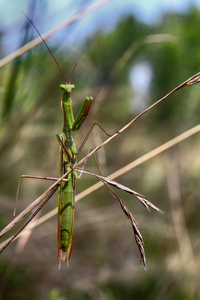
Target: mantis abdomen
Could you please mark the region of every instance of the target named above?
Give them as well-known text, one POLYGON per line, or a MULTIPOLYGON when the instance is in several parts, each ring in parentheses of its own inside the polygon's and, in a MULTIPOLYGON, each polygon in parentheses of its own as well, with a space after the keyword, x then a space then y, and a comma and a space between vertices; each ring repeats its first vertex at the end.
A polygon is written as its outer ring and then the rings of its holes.
POLYGON ((59 213, 60 215, 59 220, 60 234, 59 232, 60 238, 60 247, 61 254, 58 255, 62 255, 62 260, 67 261, 69 260, 71 253, 72 246, 73 240, 73 230, 74 208, 75 186, 75 179, 73 173, 70 173, 68 176, 69 182, 62 183, 60 189, 60 198, 61 196, 60 203, 59 213))

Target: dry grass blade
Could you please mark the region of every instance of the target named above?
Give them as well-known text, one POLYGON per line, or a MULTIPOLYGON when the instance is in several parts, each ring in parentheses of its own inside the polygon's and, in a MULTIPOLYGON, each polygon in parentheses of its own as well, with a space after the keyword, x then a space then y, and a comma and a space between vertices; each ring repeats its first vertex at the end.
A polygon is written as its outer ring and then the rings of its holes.
POLYGON ((197 74, 192 77, 191 78, 191 79, 185 84, 189 86, 197 83, 200 82, 200 74, 199 73, 197 74))
POLYGON ((147 270, 146 257, 144 247, 144 242, 141 234, 138 228, 137 223, 133 216, 126 206, 125 202, 119 197, 111 187, 109 187, 108 183, 105 179, 104 181, 101 175, 99 179, 102 181, 106 188, 112 196, 115 199, 119 201, 122 210, 127 217, 131 222, 134 233, 135 240, 138 247, 139 251, 145 270, 147 270))
POLYGON ((103 182, 105 182, 110 185, 116 188, 124 191, 130 194, 135 196, 147 209, 151 208, 159 212, 160 213, 165 213, 149 201, 145 199, 142 195, 126 186, 123 185, 117 182, 106 177, 101 176, 94 173, 90 171, 86 170, 82 170, 76 169, 80 172, 84 172, 83 173, 91 175, 95 177, 96 177, 103 182))
MULTIPOLYGON (((74 23, 88 14, 102 6, 111 1, 112 0, 102 0, 97 3, 92 5, 74 16, 67 21, 61 24, 55 28, 43 35, 44 40, 48 39, 50 37, 57 32, 74 23)), ((0 68, 12 61, 16 58, 20 56, 33 48, 41 43, 42 41, 40 37, 38 37, 29 43, 19 49, 10 55, 9 55, 1 60, 0 61, 0 68)))
POLYGON ((137 197, 138 201, 139 200, 149 211, 150 209, 151 208, 156 211, 162 214, 163 214, 165 213, 152 203, 146 199, 142 197, 137 197))
POLYGON ((15 218, 3 229, 0 232, 0 237, 1 237, 7 232, 10 230, 17 224, 32 210, 42 202, 46 200, 44 199, 48 199, 48 201, 51 198, 58 188, 59 185, 58 184, 54 186, 54 187, 47 190, 41 195, 25 209, 15 218), (49 197, 50 195, 50 198, 49 197))
POLYGON ((105 186, 114 199, 118 200, 123 211, 128 218, 131 222, 134 232, 135 240, 139 250, 141 258, 142 261, 145 269, 147 269, 146 259, 144 247, 144 244, 142 236, 138 228, 137 223, 133 216, 126 206, 125 202, 121 199, 109 185, 133 195, 149 210, 150 207, 155 210, 161 213, 164 213, 161 210, 149 201, 145 199, 142 195, 127 187, 115 181, 105 177, 96 174, 87 170, 78 169, 79 172, 91 175, 98 178, 105 186))
MULTIPOLYGON (((19 234, 31 221, 38 213, 49 200, 57 190, 59 186, 59 184, 52 189, 51 190, 46 196, 41 204, 31 215, 27 220, 13 236, 4 244, 2 248, 0 248, 0 253, 4 251, 9 245, 19 234)), ((2 233, 1 236, 3 235, 2 233)))

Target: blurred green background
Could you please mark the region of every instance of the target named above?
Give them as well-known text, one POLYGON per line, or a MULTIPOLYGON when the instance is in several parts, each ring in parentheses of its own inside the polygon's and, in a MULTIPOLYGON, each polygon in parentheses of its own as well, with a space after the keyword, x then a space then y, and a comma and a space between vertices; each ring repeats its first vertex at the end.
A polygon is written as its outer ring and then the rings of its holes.
MULTIPOLYGON (((162 216, 153 211, 149 212, 130 195, 118 192, 137 221, 145 242, 148 271, 143 270, 131 227, 116 201, 102 188, 76 203, 75 211, 74 244, 69 268, 63 263, 60 271, 56 258, 56 233, 57 221, 55 216, 36 228, 28 235, 10 245, 0 256, 0 299, 49 299, 53 300, 70 299, 200 299, 199 291, 200 243, 199 235, 200 225, 199 211, 200 207, 199 194, 200 158, 199 154, 200 140, 197 134, 116 179, 142 194, 166 213, 162 216)), ((74 109, 76 114, 85 96, 93 95, 94 101, 90 115, 82 128, 74 134, 76 145, 80 145, 92 122, 96 120, 110 133, 114 133, 144 109, 184 81, 199 71, 200 61, 200 13, 198 2, 184 7, 185 2, 174 10, 170 8, 170 0, 167 9, 158 15, 152 14, 161 1, 150 1, 151 16, 145 18, 145 0, 139 1, 144 6, 128 1, 111 1, 53 36, 47 40, 68 81, 74 65, 78 63, 72 81, 76 87, 72 95, 74 109)), ((62 129, 62 115, 60 105, 61 92, 59 86, 63 81, 60 73, 45 46, 41 44, 0 69, 0 223, 2 228, 11 220, 19 176, 23 174, 58 176, 58 159, 59 147, 54 134, 62 129)), ((99 151, 97 155, 102 173, 106 176, 198 124, 200 112, 200 84, 181 89, 145 115, 120 136, 99 151)), ((91 5, 95 1, 55 1, 19 1, 8 4, 4 1, 0 1, 1 12, 0 29, 0 58, 5 57, 38 35, 20 11, 27 13, 42 34, 68 19, 72 16, 91 5)), ((49 186, 48 182, 33 180, 23 180, 16 211, 21 211, 49 186)), ((107 137, 96 127, 80 156, 84 156, 90 146, 94 148, 107 137)), ((85 175, 77 184, 77 194, 97 181, 85 175)), ((55 195, 44 208, 40 216, 54 209, 58 203, 55 195)), ((88 169, 98 172, 92 157, 87 164, 88 169)))

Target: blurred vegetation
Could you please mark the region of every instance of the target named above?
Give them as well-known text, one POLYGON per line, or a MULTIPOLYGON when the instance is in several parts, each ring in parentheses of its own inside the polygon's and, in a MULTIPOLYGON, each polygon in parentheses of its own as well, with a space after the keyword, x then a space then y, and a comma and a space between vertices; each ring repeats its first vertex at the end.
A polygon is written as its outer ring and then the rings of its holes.
MULTIPOLYGON (((1 284, 0 299, 134 299, 196 299, 200 297, 198 288, 200 243, 199 236, 200 223, 199 218, 199 178, 200 174, 199 139, 198 135, 187 140, 122 176, 117 180, 144 195, 166 213, 164 217, 147 211, 131 197, 119 192, 136 219, 144 237, 148 268, 147 273, 140 266, 139 256, 130 225, 119 207, 107 193, 105 189, 99 190, 77 203, 75 215, 75 230, 73 251, 69 269, 64 264, 59 272, 56 257, 56 216, 33 231, 25 247, 19 243, 13 243, 0 257, 0 270, 1 284)), ((113 133, 118 130, 140 112, 135 99, 145 108, 184 81, 199 71, 200 59, 200 41, 199 37, 200 13, 194 6, 184 14, 167 13, 158 24, 144 25, 131 15, 120 21, 112 32, 98 32, 84 42, 79 50, 61 49, 54 45, 51 49, 68 78, 78 58, 78 65, 73 76, 73 83, 77 86, 72 96, 75 113, 86 95, 92 95, 95 99, 90 116, 81 130, 75 134, 76 145, 80 145, 91 123, 96 119, 108 132, 113 133), (145 76, 138 75, 141 83, 141 89, 134 89, 132 74, 135 67, 146 65, 150 70, 150 84, 145 86, 145 76)), ((59 86, 62 82, 62 77, 44 45, 41 45, 0 70, 1 98, 0 109, 1 117, 0 137, 1 227, 5 226, 11 218, 19 175, 24 174, 58 176, 58 146, 54 133, 61 131, 62 119, 59 86)), ((188 129, 198 124, 200 112, 200 84, 180 90, 140 119, 130 128, 98 153, 101 171, 106 176, 144 154, 188 129)), ((23 180, 17 208, 19 212, 45 190, 48 184, 41 181, 23 180)), ((106 137, 97 127, 80 157, 86 153, 89 146, 95 147, 106 137)), ((84 177, 77 185, 77 193, 94 183, 95 179, 84 177)), ((43 209, 42 215, 56 207, 56 196, 43 209)), ((21 44, 27 41, 31 28, 26 28, 22 34, 21 44)), ((97 173, 93 159, 88 161, 87 168, 97 173)))

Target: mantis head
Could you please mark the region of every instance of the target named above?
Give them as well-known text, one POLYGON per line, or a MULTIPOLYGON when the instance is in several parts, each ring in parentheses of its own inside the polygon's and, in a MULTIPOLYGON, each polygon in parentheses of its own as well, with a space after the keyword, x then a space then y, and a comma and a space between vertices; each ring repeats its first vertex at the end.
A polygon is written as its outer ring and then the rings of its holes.
POLYGON ((66 83, 67 84, 62 84, 61 83, 60 88, 68 94, 71 94, 72 91, 75 87, 75 85, 66 83))
POLYGON ((66 84, 65 82, 65 84, 61 84, 60 87, 63 91, 64 91, 69 95, 70 95, 72 91, 75 87, 75 85, 71 84, 71 80, 74 72, 77 65, 76 63, 72 71, 69 82, 68 84, 65 79, 66 84))

